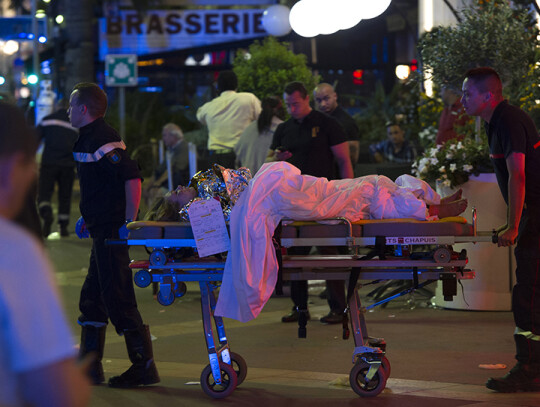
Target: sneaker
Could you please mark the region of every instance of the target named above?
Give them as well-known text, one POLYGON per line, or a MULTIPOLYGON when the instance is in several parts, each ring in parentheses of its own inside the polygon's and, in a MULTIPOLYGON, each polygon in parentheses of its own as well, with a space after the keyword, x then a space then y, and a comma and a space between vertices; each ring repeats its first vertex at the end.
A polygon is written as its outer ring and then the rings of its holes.
POLYGON ((503 393, 508 393, 534 391, 540 391, 540 368, 518 362, 503 378, 489 378, 486 384, 486 387, 492 390, 503 393))
MULTIPOLYGON (((292 311, 286 315, 282 317, 281 321, 285 323, 292 322, 297 322, 299 318, 300 312, 301 311, 298 311, 296 307, 293 307, 292 311)), ((309 311, 305 311, 307 312, 307 316, 306 320, 310 321, 310 316, 309 311)))
POLYGON ((320 322, 326 324, 335 324, 342 323, 344 318, 344 314, 340 312, 330 311, 327 315, 320 318, 320 322))

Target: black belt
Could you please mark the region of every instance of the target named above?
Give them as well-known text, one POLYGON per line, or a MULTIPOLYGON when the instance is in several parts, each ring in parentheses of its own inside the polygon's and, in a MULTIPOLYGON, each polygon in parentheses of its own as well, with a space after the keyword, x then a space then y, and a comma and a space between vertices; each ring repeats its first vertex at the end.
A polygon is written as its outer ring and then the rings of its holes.
POLYGON ((215 149, 213 150, 209 150, 209 153, 210 155, 215 154, 225 154, 232 153, 233 151, 233 149, 215 149))

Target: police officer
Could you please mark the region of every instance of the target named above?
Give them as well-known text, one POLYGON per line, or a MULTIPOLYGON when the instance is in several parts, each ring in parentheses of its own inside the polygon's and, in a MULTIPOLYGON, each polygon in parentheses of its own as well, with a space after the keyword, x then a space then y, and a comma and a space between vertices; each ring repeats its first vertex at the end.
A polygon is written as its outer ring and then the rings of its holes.
POLYGON ((69 235, 68 228, 70 213, 72 189, 73 188, 75 163, 72 154, 73 146, 78 136, 77 129, 71 126, 66 111, 67 103, 60 99, 57 105, 57 111, 43 118, 37 128, 39 136, 44 145, 41 161, 38 189, 38 206, 40 215, 43 221, 42 230, 45 238, 50 234, 53 221, 53 212, 51 202, 52 195, 56 184, 58 185, 58 223, 60 227, 60 234, 65 237, 69 235))
POLYGON ((77 166, 81 192, 80 208, 82 216, 81 231, 88 231, 93 239, 89 269, 81 291, 79 307, 81 312, 78 321, 82 328, 80 356, 94 351, 98 356, 92 367, 90 374, 95 384, 103 382, 104 376, 101 361, 104 346, 106 325, 110 319, 118 334, 123 334, 132 366, 121 375, 109 378, 109 387, 131 387, 156 383, 160 381, 154 361, 149 329, 143 322, 137 307, 129 263, 128 246, 109 246, 104 243, 106 239, 117 238, 126 232, 125 223, 136 218, 140 201, 141 189, 141 179, 136 162, 130 159, 125 145, 115 130, 103 120, 107 106, 107 95, 94 83, 78 83, 71 94, 68 114, 71 123, 80 133, 73 152, 77 166))

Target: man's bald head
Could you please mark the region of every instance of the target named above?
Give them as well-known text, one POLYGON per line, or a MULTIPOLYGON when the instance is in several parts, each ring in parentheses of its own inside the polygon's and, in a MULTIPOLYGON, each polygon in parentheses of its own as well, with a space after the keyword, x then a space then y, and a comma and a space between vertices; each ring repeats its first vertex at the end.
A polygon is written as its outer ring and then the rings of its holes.
POLYGON ((338 105, 337 100, 337 95, 335 91, 333 86, 327 83, 321 83, 315 88, 313 93, 316 109, 325 113, 330 114, 336 109, 338 105))

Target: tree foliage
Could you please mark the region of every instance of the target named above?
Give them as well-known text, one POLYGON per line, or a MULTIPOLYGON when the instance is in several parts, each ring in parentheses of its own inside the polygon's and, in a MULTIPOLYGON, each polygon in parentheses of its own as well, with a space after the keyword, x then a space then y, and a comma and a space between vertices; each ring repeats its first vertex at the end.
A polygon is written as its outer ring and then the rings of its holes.
POLYGON ((233 64, 233 69, 238 77, 238 90, 252 92, 260 99, 273 95, 281 95, 284 87, 289 81, 302 81, 310 93, 319 81, 319 76, 313 74, 307 65, 307 57, 302 54, 294 54, 288 47, 288 43, 281 43, 274 37, 268 37, 261 42, 255 41, 249 48, 247 53, 238 53, 233 64))
POLYGON ((537 84, 540 78, 540 73, 535 64, 538 59, 538 47, 540 43, 537 37, 539 32, 528 10, 520 7, 512 8, 508 1, 500 0, 476 0, 471 7, 460 12, 461 22, 455 26, 437 28, 423 35, 419 42, 419 47, 425 72, 431 72, 433 81, 438 85, 450 85, 460 88, 465 72, 472 67, 490 66, 500 74, 505 86, 505 94, 511 102, 526 108, 532 106, 531 102, 539 98, 537 84))

